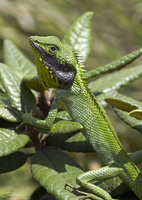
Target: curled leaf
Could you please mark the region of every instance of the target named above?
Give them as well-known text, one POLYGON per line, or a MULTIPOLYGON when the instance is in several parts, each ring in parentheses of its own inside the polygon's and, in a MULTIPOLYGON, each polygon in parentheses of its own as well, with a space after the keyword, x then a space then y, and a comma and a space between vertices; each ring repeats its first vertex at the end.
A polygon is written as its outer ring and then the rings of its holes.
POLYGON ((138 110, 133 110, 129 113, 131 117, 135 118, 139 120, 142 120, 142 110, 140 110, 136 109, 138 110))
POLYGON ((106 102, 115 107, 121 110, 129 112, 139 107, 135 105, 131 102, 128 102, 126 97, 126 99, 122 99, 115 97, 117 98, 113 97, 115 98, 111 97, 106 97, 105 100, 106 102))

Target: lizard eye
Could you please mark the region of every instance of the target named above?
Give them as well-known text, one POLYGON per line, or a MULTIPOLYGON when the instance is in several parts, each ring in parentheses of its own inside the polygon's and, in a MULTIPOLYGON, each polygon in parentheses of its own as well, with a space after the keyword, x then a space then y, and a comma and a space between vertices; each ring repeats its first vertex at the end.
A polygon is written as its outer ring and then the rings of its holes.
POLYGON ((50 53, 54 53, 58 50, 57 49, 55 46, 51 46, 49 50, 50 53))
POLYGON ((65 65, 62 69, 63 72, 70 72, 71 70, 71 68, 66 66, 65 65))

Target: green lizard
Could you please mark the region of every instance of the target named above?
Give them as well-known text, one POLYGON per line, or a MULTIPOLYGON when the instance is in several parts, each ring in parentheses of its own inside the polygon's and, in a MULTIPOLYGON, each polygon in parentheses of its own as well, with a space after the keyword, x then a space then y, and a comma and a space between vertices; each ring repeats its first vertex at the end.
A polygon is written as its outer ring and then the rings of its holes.
POLYGON ((85 173, 77 177, 77 183, 86 189, 87 189, 88 193, 86 193, 87 197, 96 200, 112 200, 111 196, 105 191, 99 187, 91 183, 92 180, 103 180, 119 176, 131 189, 138 197, 142 200, 142 175, 136 165, 132 161, 124 150, 103 108, 102 108, 88 88, 87 84, 83 77, 84 71, 75 53, 67 46, 61 43, 59 39, 53 36, 44 37, 36 36, 31 36, 29 39, 31 45, 36 55, 37 69, 40 81, 44 88, 56 88, 55 96, 47 119, 40 123, 42 121, 34 118, 27 118, 23 116, 25 123, 33 124, 40 128, 46 127, 50 129, 55 119, 58 109, 59 102, 63 105, 75 122, 79 122, 82 126, 82 131, 94 149, 100 156, 107 166, 101 168, 97 170, 93 170, 85 173))

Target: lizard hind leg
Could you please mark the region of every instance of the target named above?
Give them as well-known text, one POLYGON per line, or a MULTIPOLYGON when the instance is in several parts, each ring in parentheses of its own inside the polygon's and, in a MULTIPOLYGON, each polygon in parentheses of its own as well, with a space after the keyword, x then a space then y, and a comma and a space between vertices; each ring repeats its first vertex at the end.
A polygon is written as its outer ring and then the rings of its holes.
MULTIPOLYGON (((76 188, 70 184, 68 183, 66 183, 65 188, 67 187, 67 186, 71 188, 76 192, 84 196, 80 196, 75 200, 83 200, 85 199, 90 200, 88 199, 97 200, 105 200, 103 199, 102 198, 95 195, 91 193, 85 192, 82 191, 76 188)), ((107 200, 113 200, 111 197, 107 200)))
POLYGON ((77 184, 78 184, 88 191, 90 194, 90 198, 94 200, 112 200, 112 199, 109 193, 104 190, 98 186, 90 182, 92 181, 96 181, 105 180, 116 177, 117 176, 123 171, 123 169, 115 167, 110 166, 106 166, 96 170, 89 171, 80 175, 77 179, 77 184))

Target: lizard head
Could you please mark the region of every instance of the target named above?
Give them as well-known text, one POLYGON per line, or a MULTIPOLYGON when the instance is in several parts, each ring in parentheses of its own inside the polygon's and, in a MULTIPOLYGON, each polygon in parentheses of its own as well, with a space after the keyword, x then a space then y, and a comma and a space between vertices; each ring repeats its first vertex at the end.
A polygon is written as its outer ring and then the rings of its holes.
POLYGON ((70 87, 73 83, 76 75, 76 69, 75 67, 77 63, 77 59, 75 55, 71 49, 65 45, 61 43, 59 39, 57 37, 53 36, 44 37, 36 36, 31 36, 29 39, 30 44, 32 48, 36 55, 37 65, 37 70, 39 77, 40 81, 44 88, 48 89, 49 88, 56 88, 60 87, 62 88, 66 88, 70 87))

